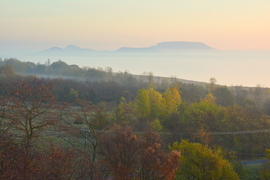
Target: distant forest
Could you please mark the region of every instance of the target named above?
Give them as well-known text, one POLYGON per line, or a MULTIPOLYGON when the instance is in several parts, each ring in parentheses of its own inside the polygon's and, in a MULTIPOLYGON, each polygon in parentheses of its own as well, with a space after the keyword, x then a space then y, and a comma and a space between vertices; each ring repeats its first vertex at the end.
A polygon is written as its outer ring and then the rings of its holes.
POLYGON ((54 89, 55 93, 60 101, 66 100, 71 89, 75 90, 78 94, 79 98, 84 98, 92 102, 97 103, 104 101, 109 102, 119 102, 122 96, 129 100, 134 99, 138 90, 142 88, 147 88, 150 83, 158 92, 163 92, 172 85, 179 85, 182 98, 186 104, 191 104, 199 101, 209 93, 212 93, 216 99, 216 104, 223 106, 229 106, 235 104, 244 107, 253 107, 269 115, 270 115, 270 88, 263 88, 259 86, 255 87, 231 86, 230 87, 218 85, 216 78, 210 78, 209 83, 198 82, 179 79, 175 77, 159 77, 155 76, 151 73, 144 72, 142 75, 134 75, 128 72, 113 72, 113 68, 107 67, 105 69, 99 68, 83 67, 81 68, 77 65, 70 65, 60 60, 51 64, 49 60, 44 64, 29 62, 23 62, 14 58, 0 60, 0 73, 4 76, 9 76, 13 74, 20 75, 33 75, 45 79, 51 79, 55 87, 54 89), (61 92, 57 91, 61 88, 61 92))

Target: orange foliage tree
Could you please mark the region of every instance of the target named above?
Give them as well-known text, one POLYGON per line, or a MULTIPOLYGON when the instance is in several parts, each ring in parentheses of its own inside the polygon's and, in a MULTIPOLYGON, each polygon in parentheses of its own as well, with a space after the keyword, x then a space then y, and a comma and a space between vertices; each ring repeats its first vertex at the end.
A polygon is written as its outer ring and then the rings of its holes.
POLYGON ((5 131, 1 131, 0 134, 0 179, 11 180, 28 180, 49 179, 53 180, 64 179, 74 179, 75 173, 76 168, 73 167, 76 162, 75 155, 74 151, 68 149, 56 148, 52 144, 50 148, 42 149, 33 141, 18 141, 18 139, 13 137, 9 133, 5 131))
POLYGON ((138 137, 134 134, 130 126, 123 127, 115 126, 113 132, 106 132, 102 137, 100 141, 99 154, 101 157, 100 163, 107 169, 108 175, 116 179, 122 180, 131 179, 173 179, 175 173, 179 166, 179 161, 180 153, 177 151, 173 151, 168 154, 164 153, 161 149, 159 137, 156 133, 150 132, 147 133, 142 136, 138 137))

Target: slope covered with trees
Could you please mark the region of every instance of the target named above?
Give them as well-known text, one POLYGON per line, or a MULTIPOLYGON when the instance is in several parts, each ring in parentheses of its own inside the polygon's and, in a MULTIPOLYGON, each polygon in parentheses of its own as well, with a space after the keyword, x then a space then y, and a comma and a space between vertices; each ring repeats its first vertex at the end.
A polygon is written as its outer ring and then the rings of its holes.
MULTIPOLYGON (((190 178, 190 173, 185 168, 192 165, 191 158, 198 157, 193 160, 201 165, 199 170, 195 163, 196 179, 211 179, 214 175, 215 179, 225 174, 232 179, 237 179, 243 177, 235 160, 228 156, 232 154, 239 159, 246 159, 262 157, 270 145, 268 140, 270 136, 270 119, 268 109, 269 89, 258 87, 252 88, 218 86, 215 79, 211 79, 209 84, 185 84, 174 79, 156 78, 151 74, 139 76, 135 76, 128 73, 113 73, 111 69, 106 71, 94 69, 88 80, 56 78, 39 78, 33 75, 25 75, 21 70, 26 69, 24 64, 30 64, 11 59, 2 61, 0 68, 0 98, 1 138, 0 159, 1 163, 0 172, 0 177, 6 179, 100 179, 104 178, 125 179, 157 179, 190 178), (216 171, 208 172, 209 163, 203 163, 208 160, 216 171), (172 145, 170 150, 167 145, 172 145)), ((45 69, 55 73, 67 73, 72 77, 69 70, 74 67, 60 61, 53 65, 41 66, 45 69)), ((79 73, 86 73, 92 70, 76 67, 79 73)), ((268 166, 261 170, 262 177, 267 176, 268 166)))

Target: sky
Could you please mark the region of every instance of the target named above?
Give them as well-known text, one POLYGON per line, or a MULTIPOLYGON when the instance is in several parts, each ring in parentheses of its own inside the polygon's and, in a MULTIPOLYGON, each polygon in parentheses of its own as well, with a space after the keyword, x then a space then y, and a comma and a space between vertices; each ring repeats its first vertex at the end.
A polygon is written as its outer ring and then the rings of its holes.
POLYGON ((115 50, 121 47, 148 47, 164 41, 181 41, 202 42, 217 49, 224 50, 270 50, 270 0, 228 0, 224 1, 210 0, 96 0, 0 0, 0 49, 27 49, 40 50, 56 46, 60 47, 64 47, 71 44, 86 48, 98 50, 115 50))

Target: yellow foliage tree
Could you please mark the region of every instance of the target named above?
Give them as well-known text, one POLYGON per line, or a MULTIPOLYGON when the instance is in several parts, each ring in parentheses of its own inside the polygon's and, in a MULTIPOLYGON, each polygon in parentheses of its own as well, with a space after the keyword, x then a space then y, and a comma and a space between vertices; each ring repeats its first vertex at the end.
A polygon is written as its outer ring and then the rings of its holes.
POLYGON ((155 119, 159 119, 160 121, 161 122, 172 114, 174 113, 178 113, 178 108, 179 106, 182 102, 180 94, 177 86, 175 86, 166 90, 165 93, 161 94, 160 92, 156 91, 152 85, 151 85, 146 89, 142 89, 138 90, 136 98, 133 104, 134 104, 135 111, 137 115, 140 119, 145 119, 149 121, 149 122, 153 122, 155 119))
POLYGON ((191 143, 185 140, 182 140, 181 143, 176 142, 169 148, 172 150, 177 150, 181 152, 180 160, 181 164, 180 168, 179 168, 175 179, 188 180, 192 179, 201 180, 215 180, 226 179, 235 180, 239 179, 238 174, 234 171, 232 166, 227 160, 222 157, 222 152, 220 148, 214 151, 209 148, 208 147, 198 143, 191 143))
POLYGON ((134 105, 135 107, 135 111, 137 115, 140 119, 145 119, 149 118, 150 113, 150 109, 149 98, 147 91, 145 89, 142 89, 138 90, 134 105))
POLYGON ((147 90, 148 95, 149 99, 150 111, 150 115, 151 121, 157 118, 159 118, 164 115, 164 107, 165 109, 164 98, 163 99, 162 94, 154 89, 153 87, 149 87, 147 90))
POLYGON ((167 89, 163 95, 165 100, 166 112, 167 115, 174 114, 172 113, 176 113, 178 112, 178 108, 179 106, 182 102, 182 100, 177 86, 174 86, 174 87, 167 89))

